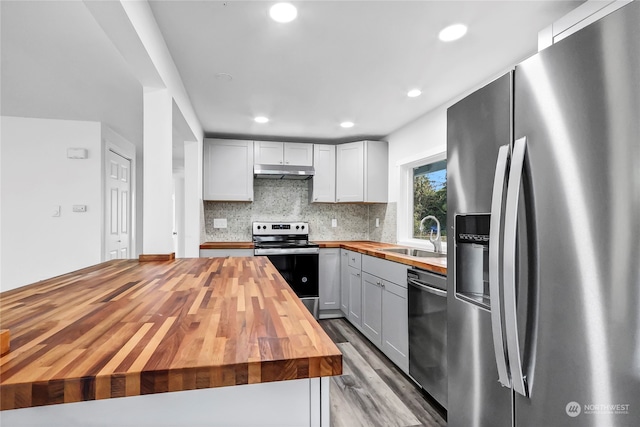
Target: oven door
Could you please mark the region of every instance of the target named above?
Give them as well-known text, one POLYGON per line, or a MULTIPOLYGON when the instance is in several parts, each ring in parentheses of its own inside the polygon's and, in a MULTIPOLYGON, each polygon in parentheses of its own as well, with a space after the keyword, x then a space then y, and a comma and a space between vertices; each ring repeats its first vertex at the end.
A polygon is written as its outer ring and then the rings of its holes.
POLYGON ((319 297, 318 272, 319 255, 317 254, 278 254, 266 255, 293 290, 299 298, 312 297, 319 297))

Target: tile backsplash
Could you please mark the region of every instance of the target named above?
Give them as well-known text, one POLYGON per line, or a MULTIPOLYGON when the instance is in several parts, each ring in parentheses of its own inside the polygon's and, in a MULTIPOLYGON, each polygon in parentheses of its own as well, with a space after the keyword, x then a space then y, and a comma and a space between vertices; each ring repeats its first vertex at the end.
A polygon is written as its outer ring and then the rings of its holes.
POLYGON ((251 241, 251 226, 253 221, 309 221, 310 240, 370 240, 396 243, 396 204, 337 204, 309 203, 308 188, 308 181, 287 180, 255 179, 254 184, 254 199, 253 203, 237 202, 204 202, 204 209, 206 241, 251 241), (227 218, 227 228, 213 228, 214 218, 227 218), (331 227, 331 219, 337 219, 337 227, 331 227), (377 217, 380 227, 375 227, 377 217))

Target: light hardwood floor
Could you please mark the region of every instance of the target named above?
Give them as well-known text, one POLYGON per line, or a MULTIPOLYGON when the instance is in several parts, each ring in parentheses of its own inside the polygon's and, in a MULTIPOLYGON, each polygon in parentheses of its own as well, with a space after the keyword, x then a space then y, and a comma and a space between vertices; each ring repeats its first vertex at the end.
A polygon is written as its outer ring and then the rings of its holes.
POLYGON ((345 319, 328 319, 319 321, 321 325, 343 353, 343 375, 331 378, 330 400, 331 404, 331 427, 393 427, 409 427, 420 426, 433 427, 446 426, 446 422, 441 415, 422 394, 421 390, 345 319))

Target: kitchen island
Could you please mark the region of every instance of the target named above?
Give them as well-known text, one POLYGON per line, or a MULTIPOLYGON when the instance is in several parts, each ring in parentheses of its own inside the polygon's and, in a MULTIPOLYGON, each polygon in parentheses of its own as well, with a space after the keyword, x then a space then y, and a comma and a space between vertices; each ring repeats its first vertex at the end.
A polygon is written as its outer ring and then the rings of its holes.
POLYGON ((164 262, 139 262, 135 260, 115 260, 0 294, 1 328, 11 331, 11 351, 0 358, 0 419, 4 425, 151 425, 328 425, 328 377, 342 374, 342 355, 266 257, 178 259, 164 262))

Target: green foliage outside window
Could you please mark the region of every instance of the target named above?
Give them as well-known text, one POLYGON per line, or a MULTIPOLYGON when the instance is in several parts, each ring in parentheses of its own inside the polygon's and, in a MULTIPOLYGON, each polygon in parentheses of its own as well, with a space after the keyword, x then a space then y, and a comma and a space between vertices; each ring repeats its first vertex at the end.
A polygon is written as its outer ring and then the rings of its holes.
POLYGON ((432 220, 426 220, 424 224, 424 231, 421 233, 419 229, 420 223, 423 218, 429 215, 435 216, 439 220, 441 229, 441 241, 446 241, 447 190, 446 173, 446 160, 441 161, 414 168, 413 191, 414 199, 413 204, 414 208, 413 215, 413 238, 428 240, 432 229, 434 238, 436 234, 436 223, 432 220))

